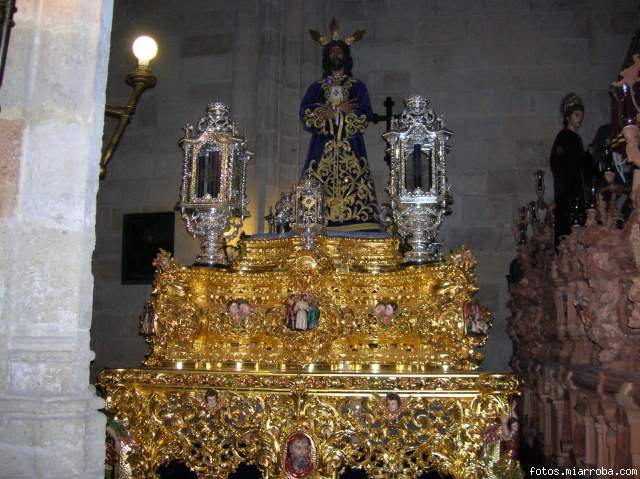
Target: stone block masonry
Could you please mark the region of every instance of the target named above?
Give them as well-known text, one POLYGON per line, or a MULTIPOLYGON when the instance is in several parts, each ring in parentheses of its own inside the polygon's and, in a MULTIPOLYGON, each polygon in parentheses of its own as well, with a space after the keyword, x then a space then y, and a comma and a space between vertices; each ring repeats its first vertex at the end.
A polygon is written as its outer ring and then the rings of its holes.
POLYGON ((0 450, 0 479, 39 478, 96 479, 104 477, 104 415, 98 411, 104 404, 89 383, 89 363, 94 358, 89 346, 93 284, 91 257, 95 242, 96 199, 103 121, 112 0, 86 2, 82 0, 25 0, 18 3, 0 99, 2 110, 0 122, 0 310, 0 450))

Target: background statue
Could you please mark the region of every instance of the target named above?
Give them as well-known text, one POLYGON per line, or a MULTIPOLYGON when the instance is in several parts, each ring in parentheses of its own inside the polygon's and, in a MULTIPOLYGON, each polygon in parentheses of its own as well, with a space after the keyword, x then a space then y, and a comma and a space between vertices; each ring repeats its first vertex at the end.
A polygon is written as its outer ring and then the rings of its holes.
POLYGON ((585 207, 585 199, 591 185, 593 174, 591 157, 584 149, 582 141, 577 132, 582 123, 584 112, 584 107, 579 96, 574 93, 569 93, 563 99, 561 105, 561 112, 563 119, 563 128, 556 136, 550 155, 550 166, 553 174, 554 186, 555 218, 555 244, 557 245, 561 236, 570 235, 572 224, 581 220, 575 216, 583 214, 585 207))
POLYGON ((616 81, 612 82, 610 91, 614 100, 612 104, 611 146, 615 153, 625 156, 632 165, 633 175, 631 199, 636 209, 640 203, 640 129, 638 125, 638 113, 640 109, 640 96, 638 85, 640 78, 640 31, 637 31, 633 37, 623 63, 623 66, 616 81))
POLYGON ((317 31, 310 31, 312 38, 323 46, 323 78, 310 85, 300 105, 300 118, 305 129, 312 134, 307 157, 303 171, 303 176, 308 170, 323 186, 327 201, 328 227, 345 231, 380 229, 375 189, 369 169, 363 134, 373 114, 367 89, 364 83, 352 77, 353 62, 350 52, 350 45, 362 37, 365 31, 358 31, 343 41, 338 38, 338 23, 333 19, 331 23, 331 39, 321 36, 317 31))

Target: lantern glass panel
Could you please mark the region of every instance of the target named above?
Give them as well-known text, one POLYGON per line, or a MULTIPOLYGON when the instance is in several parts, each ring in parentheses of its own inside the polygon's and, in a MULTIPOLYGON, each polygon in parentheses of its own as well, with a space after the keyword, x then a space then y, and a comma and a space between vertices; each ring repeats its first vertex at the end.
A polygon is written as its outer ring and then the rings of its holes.
POLYGON ((405 156, 405 189, 408 191, 413 191, 419 188, 423 191, 428 191, 431 189, 432 171, 432 150, 429 145, 416 143, 409 150, 405 156))
POLYGON ((221 151, 212 144, 206 144, 199 150, 197 161, 197 189, 196 194, 199 199, 208 195, 213 198, 218 198, 221 189, 222 167, 222 156, 221 151))

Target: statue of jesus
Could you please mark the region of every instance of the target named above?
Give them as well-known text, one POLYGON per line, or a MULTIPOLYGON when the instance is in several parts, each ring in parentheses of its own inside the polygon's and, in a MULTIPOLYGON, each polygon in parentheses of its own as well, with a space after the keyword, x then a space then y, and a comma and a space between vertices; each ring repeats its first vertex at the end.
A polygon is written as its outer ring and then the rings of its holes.
POLYGON ((343 41, 339 39, 337 22, 333 19, 331 23, 331 40, 321 36, 315 31, 310 31, 312 38, 323 46, 323 77, 308 88, 300 107, 300 116, 304 129, 312 134, 307 157, 303 170, 303 175, 309 173, 323 185, 327 204, 328 228, 339 231, 380 230, 378 208, 374 186, 369 168, 363 134, 373 114, 366 85, 352 76, 353 61, 350 52, 350 45, 361 38, 365 31, 359 31, 343 41))

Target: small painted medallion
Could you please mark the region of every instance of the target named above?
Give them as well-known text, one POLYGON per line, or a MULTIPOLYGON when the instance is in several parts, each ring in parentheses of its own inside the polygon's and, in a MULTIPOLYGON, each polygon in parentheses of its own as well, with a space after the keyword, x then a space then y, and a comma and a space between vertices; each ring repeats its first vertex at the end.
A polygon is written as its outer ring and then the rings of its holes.
POLYGON ((290 329, 297 331, 305 331, 314 329, 318 326, 320 318, 320 310, 315 299, 311 294, 305 293, 298 294, 290 294, 284 302, 284 317, 285 325, 290 329))
POLYGON ((316 449, 313 439, 302 431, 296 431, 288 436, 284 450, 283 467, 288 479, 296 479, 307 478, 313 473, 316 468, 316 449))

